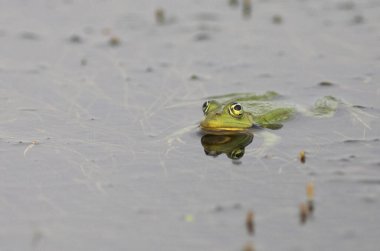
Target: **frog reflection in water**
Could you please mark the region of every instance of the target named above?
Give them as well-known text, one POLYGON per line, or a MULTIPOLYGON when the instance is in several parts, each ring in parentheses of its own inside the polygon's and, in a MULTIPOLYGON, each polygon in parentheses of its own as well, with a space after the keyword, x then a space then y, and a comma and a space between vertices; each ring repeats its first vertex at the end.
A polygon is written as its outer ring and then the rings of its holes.
POLYGON ((209 156, 213 156, 215 157, 225 152, 228 158, 235 160, 242 158, 245 152, 245 147, 251 143, 253 138, 253 134, 249 132, 239 132, 241 133, 219 135, 209 134, 203 135, 201 139, 201 143, 204 148, 205 154, 209 156))

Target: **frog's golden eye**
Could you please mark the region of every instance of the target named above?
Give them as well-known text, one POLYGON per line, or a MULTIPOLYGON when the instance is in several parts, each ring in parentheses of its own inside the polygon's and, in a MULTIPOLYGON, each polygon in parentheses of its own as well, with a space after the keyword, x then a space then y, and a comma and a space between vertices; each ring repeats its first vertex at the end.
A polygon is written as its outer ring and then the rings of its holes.
POLYGON ((234 117, 238 118, 242 116, 243 114, 243 110, 242 106, 238 103, 235 102, 233 103, 229 106, 229 113, 234 117))
POLYGON ((245 152, 245 149, 243 148, 236 148, 227 155, 230 159, 237 160, 243 157, 245 152))
POLYGON ((205 116, 206 115, 212 111, 214 111, 220 107, 220 105, 217 101, 213 100, 209 101, 207 101, 202 105, 202 109, 205 116))
POLYGON ((208 111, 210 106, 210 102, 209 101, 205 101, 207 102, 204 102, 202 106, 202 110, 204 114, 207 114, 208 111))

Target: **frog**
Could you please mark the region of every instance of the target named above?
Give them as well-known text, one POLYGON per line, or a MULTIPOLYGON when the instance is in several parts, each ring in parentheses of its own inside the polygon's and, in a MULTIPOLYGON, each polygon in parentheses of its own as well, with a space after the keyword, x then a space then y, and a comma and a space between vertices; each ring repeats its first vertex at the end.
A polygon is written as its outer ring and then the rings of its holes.
POLYGON ((229 134, 246 131, 253 129, 259 129, 266 128, 274 130, 282 128, 284 122, 293 118, 296 113, 300 113, 306 116, 320 118, 332 117, 340 106, 344 107, 351 113, 352 117, 358 120, 367 126, 358 115, 365 113, 359 109, 359 106, 352 105, 344 101, 333 96, 324 96, 316 100, 313 106, 309 108, 305 108, 299 105, 287 104, 281 103, 281 95, 273 91, 269 91, 263 94, 247 93, 233 93, 225 95, 211 97, 203 103, 202 108, 204 116, 199 125, 202 130, 207 133, 218 134, 229 134))
POLYGON ((211 97, 211 99, 204 102, 202 106, 204 117, 200 123, 200 127, 203 131, 211 133, 236 133, 246 131, 252 128, 267 128, 275 130, 279 129, 283 126, 283 122, 290 119, 295 114, 295 108, 289 105, 286 106, 277 104, 274 102, 268 102, 272 101, 280 96, 277 92, 270 91, 260 95, 251 93, 241 94, 236 93, 220 96, 211 97))

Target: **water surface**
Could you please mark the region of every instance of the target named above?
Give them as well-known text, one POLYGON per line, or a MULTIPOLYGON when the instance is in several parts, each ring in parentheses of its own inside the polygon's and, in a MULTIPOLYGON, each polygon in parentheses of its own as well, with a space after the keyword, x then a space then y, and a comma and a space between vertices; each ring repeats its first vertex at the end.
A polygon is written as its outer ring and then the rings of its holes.
POLYGON ((36 0, 27 2, 3 1, 0 5, 0 192, 0 249, 8 250, 241 250, 248 241, 259 250, 377 250, 379 245, 380 167, 379 149, 380 131, 379 18, 380 0, 337 1, 262 0, 253 2, 251 17, 242 17, 241 6, 231 7, 227 1, 48 1, 36 0), (282 93, 284 102, 308 108, 321 96, 332 95, 360 108, 358 115, 340 107, 333 118, 317 119, 298 115, 278 131, 256 130, 251 145, 246 146, 243 158, 231 161, 225 154, 214 157, 205 155, 197 125, 202 117, 201 106, 207 97, 235 92, 250 92, 263 93, 271 90, 282 93), (302 225, 298 217, 298 205, 306 200, 305 185, 314 181, 316 209, 312 218, 302 225), (244 221, 249 209, 255 212, 256 231, 253 237, 247 234, 244 221), (156 24, 155 13, 158 8, 164 9, 165 19, 163 24, 156 24), (306 163, 300 163, 297 156, 302 149, 306 152, 306 163), (268 144, 268 134, 276 144, 268 144))

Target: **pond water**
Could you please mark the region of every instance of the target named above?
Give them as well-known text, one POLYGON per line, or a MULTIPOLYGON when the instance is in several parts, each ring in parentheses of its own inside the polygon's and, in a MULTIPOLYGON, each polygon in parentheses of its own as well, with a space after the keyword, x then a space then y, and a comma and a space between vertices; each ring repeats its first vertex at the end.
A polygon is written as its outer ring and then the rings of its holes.
POLYGON ((380 233, 378 209, 380 205, 380 46, 380 0, 336 0, 309 1, 295 0, 253 0, 251 11, 243 15, 241 1, 235 6, 224 0, 152 1, 88 1, 65 0, 53 1, 34 0, 30 1, 1 1, 0 10, 0 250, 239 250, 335 250, 378 250, 380 233), (331 95, 355 106, 355 110, 340 107, 332 118, 318 119, 297 114, 279 130, 255 130, 244 143, 245 151, 241 158, 229 159, 226 153, 205 155, 206 139, 197 126, 203 115, 201 107, 207 97, 232 93, 276 91, 282 95, 282 102, 310 108, 319 97, 331 95), (307 200, 306 184, 314 184, 314 213, 303 225, 299 218, 299 205, 307 200), (255 235, 248 234, 245 226, 246 216, 249 211, 254 211, 255 235), (306 152, 305 164, 298 159, 300 151, 306 152))

